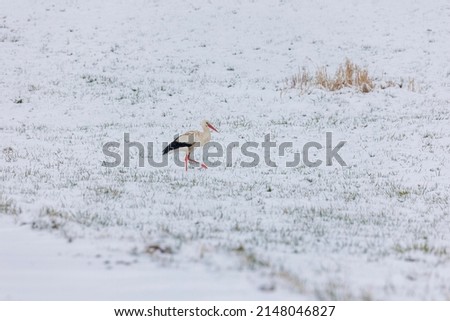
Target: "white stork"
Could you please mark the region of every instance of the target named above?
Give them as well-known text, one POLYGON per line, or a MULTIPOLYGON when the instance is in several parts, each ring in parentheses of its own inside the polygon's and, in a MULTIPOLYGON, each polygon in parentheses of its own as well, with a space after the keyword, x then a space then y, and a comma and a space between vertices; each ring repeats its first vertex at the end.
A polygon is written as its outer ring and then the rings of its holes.
MULTIPOLYGON (((209 142, 211 138, 211 133, 210 129, 215 130, 213 131, 218 132, 216 128, 208 121, 204 120, 201 124, 203 131, 189 131, 179 136, 163 150, 163 155, 168 153, 173 150, 177 150, 185 152, 185 160, 184 158, 185 166, 185 170, 187 171, 188 162, 192 162, 197 164, 200 163, 190 158, 190 156, 194 149, 193 147, 202 146, 209 142)), ((203 163, 201 163, 201 168, 207 169, 207 166, 203 163)))

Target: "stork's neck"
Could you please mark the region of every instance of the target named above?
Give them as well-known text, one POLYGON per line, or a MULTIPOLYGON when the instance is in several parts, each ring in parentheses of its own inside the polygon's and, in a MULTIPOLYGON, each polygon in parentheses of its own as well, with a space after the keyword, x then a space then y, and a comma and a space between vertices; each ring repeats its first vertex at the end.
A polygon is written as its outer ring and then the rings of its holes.
POLYGON ((200 139, 202 145, 209 141, 211 138, 211 133, 210 129, 206 124, 202 124, 203 132, 200 133, 201 136, 200 139))

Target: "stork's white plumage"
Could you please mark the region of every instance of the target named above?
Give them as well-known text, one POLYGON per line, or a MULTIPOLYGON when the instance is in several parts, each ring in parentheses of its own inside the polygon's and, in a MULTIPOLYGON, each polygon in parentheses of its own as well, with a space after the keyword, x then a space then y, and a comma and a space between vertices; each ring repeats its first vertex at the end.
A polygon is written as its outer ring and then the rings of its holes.
MULTIPOLYGON (((211 133, 210 129, 218 132, 216 128, 208 121, 204 120, 201 124, 203 131, 189 131, 179 136, 163 150, 163 155, 168 153, 173 150, 178 150, 183 152, 186 154, 184 159, 185 165, 185 170, 187 171, 188 162, 199 163, 190 157, 195 147, 202 146, 209 142, 211 138, 211 133)), ((203 163, 201 163, 201 167, 207 169, 207 166, 203 163)))

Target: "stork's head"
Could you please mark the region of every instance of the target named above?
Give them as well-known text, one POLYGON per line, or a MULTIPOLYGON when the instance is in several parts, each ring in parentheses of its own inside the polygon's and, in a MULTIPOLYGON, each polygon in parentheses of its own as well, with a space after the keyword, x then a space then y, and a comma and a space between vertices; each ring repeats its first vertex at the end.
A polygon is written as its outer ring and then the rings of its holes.
POLYGON ((207 127, 216 132, 218 132, 218 131, 209 121, 205 120, 203 120, 202 123, 202 127, 205 128, 207 127))

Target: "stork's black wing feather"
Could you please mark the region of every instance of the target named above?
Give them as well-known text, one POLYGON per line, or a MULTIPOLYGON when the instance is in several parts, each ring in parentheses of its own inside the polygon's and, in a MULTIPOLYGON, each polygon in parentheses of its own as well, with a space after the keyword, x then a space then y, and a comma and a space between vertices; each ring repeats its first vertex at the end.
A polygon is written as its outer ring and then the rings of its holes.
POLYGON ((194 144, 192 143, 180 142, 176 140, 175 140, 167 146, 166 147, 163 151, 163 155, 166 154, 172 150, 175 150, 184 147, 190 147, 194 144))

